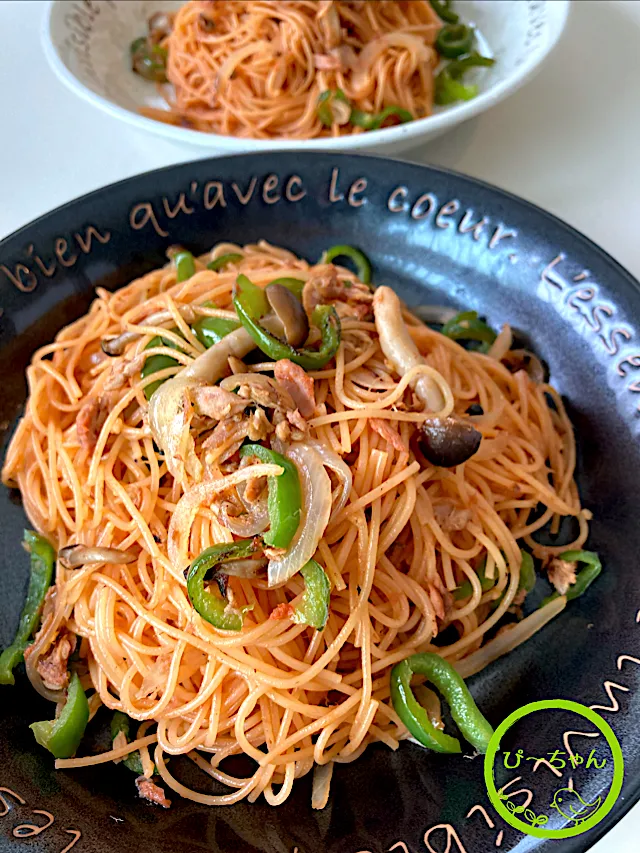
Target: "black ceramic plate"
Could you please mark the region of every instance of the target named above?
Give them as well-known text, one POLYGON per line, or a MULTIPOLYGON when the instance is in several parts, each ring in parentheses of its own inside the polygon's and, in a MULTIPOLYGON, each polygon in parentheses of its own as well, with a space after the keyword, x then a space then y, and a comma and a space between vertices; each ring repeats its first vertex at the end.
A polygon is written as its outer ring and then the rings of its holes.
MULTIPOLYGON (((200 253, 219 240, 250 242, 263 238, 315 260, 329 244, 351 243, 364 249, 373 262, 376 282, 393 285, 409 303, 448 303, 481 311, 495 328, 505 321, 527 334, 550 365, 552 380, 567 400, 580 443, 579 481, 584 503, 594 512, 590 545, 601 553, 606 570, 596 584, 533 639, 471 680, 474 695, 494 726, 525 702, 558 697, 598 706, 620 740, 626 765, 623 792, 613 810, 592 830, 565 841, 542 841, 521 835, 501 819, 488 803, 480 759, 436 755, 407 742, 394 754, 384 747, 371 748, 358 762, 336 768, 330 803, 322 813, 310 810, 310 776, 297 783, 292 798, 276 810, 262 803, 213 809, 177 799, 168 813, 137 800, 129 771, 118 765, 56 774, 49 756, 36 746, 26 724, 50 716, 50 707, 35 695, 21 672, 16 688, 0 687, 0 850, 187 853, 198 850, 277 853, 421 851, 467 853, 494 850, 586 850, 640 797, 638 663, 620 656, 640 657, 639 501, 640 497, 640 381, 640 293, 637 283, 605 253, 560 221, 520 200, 474 180, 437 169, 366 157, 277 154, 206 160, 149 173, 100 190, 50 213, 0 243, 0 349, 3 372, 0 418, 5 442, 26 398, 24 370, 34 349, 53 338, 59 328, 85 312, 97 284, 114 289, 164 262, 166 247, 178 243, 200 253)), ((27 562, 19 544, 25 519, 17 494, 0 488, 0 645, 6 645, 14 632, 27 581, 27 562)), ((526 753, 535 756, 546 752, 547 722, 527 729, 526 753)), ((595 798, 605 784, 592 774, 585 799, 595 798)), ((206 780, 198 779, 199 790, 212 791, 206 780)))

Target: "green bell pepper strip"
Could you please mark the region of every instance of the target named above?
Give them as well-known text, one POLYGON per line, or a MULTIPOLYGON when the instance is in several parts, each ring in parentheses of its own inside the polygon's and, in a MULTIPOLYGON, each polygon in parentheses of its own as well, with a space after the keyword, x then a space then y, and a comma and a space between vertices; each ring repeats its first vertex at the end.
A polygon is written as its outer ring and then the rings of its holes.
MULTIPOLYGON (((240 322, 234 319, 202 316, 190 327, 200 342, 208 349, 227 335, 241 326, 240 322)), ((208 301, 203 303, 203 307, 214 308, 218 307, 213 302, 208 301)))
POLYGON ((306 282, 302 280, 290 277, 284 277, 273 280, 270 284, 278 284, 284 286, 298 298, 301 299, 303 290, 306 282))
POLYGON ((326 624, 328 617, 331 586, 325 571, 315 560, 310 560, 300 571, 305 581, 305 589, 300 603, 292 615, 292 620, 296 623, 309 625, 317 629, 322 629, 326 624))
POLYGON ((236 278, 236 294, 241 300, 251 318, 258 320, 270 311, 270 305, 267 296, 263 288, 258 287, 246 276, 242 274, 236 278))
POLYGON ((522 549, 520 549, 522 557, 520 572, 520 576, 518 590, 524 590, 528 593, 532 591, 535 586, 537 578, 534 564, 532 556, 530 553, 522 549))
POLYGON ((334 117, 332 107, 334 101, 340 101, 347 104, 351 104, 345 94, 340 88, 333 90, 326 90, 320 94, 317 102, 316 113, 321 123, 326 127, 331 128, 334 122, 334 117))
MULTIPOLYGON (((169 356, 162 354, 155 354, 147 358, 141 370, 141 378, 146 378, 152 374, 168 368, 179 365, 177 360, 169 356)), ((175 349, 179 349, 172 341, 164 339, 160 336, 154 336, 145 347, 145 349, 151 349, 156 347, 165 346, 175 349)), ((148 401, 152 395, 167 379, 163 378, 151 383, 145 386, 144 392, 148 401)), ((175 328, 171 330, 179 334, 179 330, 175 328)))
POLYGON ((24 652, 33 634, 38 626, 45 595, 52 582, 56 553, 51 544, 43 537, 32 531, 24 531, 24 541, 30 553, 31 566, 28 590, 13 643, 0 654, 0 684, 14 685, 15 681, 13 673, 15 666, 23 660, 24 652))
POLYGON ((337 257, 345 257, 351 260, 355 267, 359 280, 366 284, 370 284, 371 280, 372 270, 371 263, 367 257, 361 250, 349 245, 335 245, 324 252, 322 258, 322 263, 332 263, 337 257))
POLYGON ((462 751, 459 741, 434 727, 424 709, 416 699, 411 688, 411 678, 414 673, 423 675, 436 686, 448 703, 454 720, 467 741, 480 753, 485 753, 494 730, 478 709, 464 681, 449 662, 434 653, 413 654, 393 667, 390 678, 390 690, 394 709, 413 737, 424 746, 441 753, 458 753, 462 751))
POLYGON ((448 73, 447 68, 443 68, 436 76, 435 83, 434 100, 436 104, 442 106, 461 101, 466 101, 471 100, 478 95, 479 89, 477 85, 466 85, 454 78, 448 73))
POLYGON ((55 758, 70 758, 75 754, 81 741, 89 719, 89 705, 77 673, 73 673, 68 690, 66 702, 58 718, 54 720, 37 722, 30 725, 37 742, 52 753, 55 758))
MULTIPOLYGON (((259 548, 259 540, 251 539, 211 546, 203 551, 189 567, 187 577, 187 590, 189 598, 194 608, 203 619, 220 630, 238 631, 242 629, 244 613, 252 607, 243 607, 240 612, 225 612, 228 604, 226 600, 208 591, 205 586, 205 580, 207 573, 229 560, 248 558, 259 548)), ((218 571, 225 571, 221 567, 218 571)))
POLYGON ((476 67, 491 67, 495 65, 495 59, 490 57, 483 56, 476 51, 464 56, 462 56, 453 60, 446 65, 446 70, 450 77, 456 80, 460 80, 465 72, 470 69, 476 67))
POLYGON ((458 22, 459 16, 451 10, 451 0, 430 0, 430 4, 441 20, 454 24, 458 22))
MULTIPOLYGON (((520 548, 522 558, 518 590, 524 589, 528 594, 534 587, 537 579, 533 559, 530 553, 520 548)), ((477 573, 480 581, 483 593, 489 590, 495 585, 496 579, 488 579, 485 574, 486 566, 486 560, 484 560, 480 566, 477 573)), ((455 600, 462 600, 468 597, 472 594, 472 586, 469 580, 465 580, 457 589, 453 591, 453 596, 455 600)), ((497 607, 504 594, 504 593, 492 603, 494 608, 497 607)))
POLYGON ((464 24, 458 23, 444 25, 440 30, 436 38, 435 45, 436 51, 443 57, 452 59, 469 53, 473 44, 474 34, 474 30, 470 27, 464 24))
POLYGON ((268 495, 267 507, 270 523, 270 530, 262 537, 267 545, 277 548, 288 548, 300 524, 302 497, 299 477, 296 465, 289 459, 270 449, 258 444, 246 444, 240 450, 240 455, 244 458, 255 456, 262 462, 275 464, 285 469, 281 476, 267 477, 268 495))
POLYGON ((478 95, 478 85, 465 86, 462 82, 462 76, 468 69, 476 67, 492 67, 495 63, 495 59, 483 56, 477 52, 473 52, 468 55, 454 59, 450 62, 436 75, 434 99, 437 104, 442 105, 453 103, 460 100, 469 100, 478 95))
POLYGON ((174 257, 174 261, 176 268, 176 276, 177 282, 184 282, 193 276, 196 272, 195 259, 191 252, 185 250, 176 253, 174 257))
MULTIPOLYGON (((120 732, 123 732, 129 743, 130 723, 130 719, 127 715, 120 711, 115 711, 110 728, 112 742, 120 732)), ((138 775, 143 775, 143 769, 139 750, 135 750, 122 759, 123 764, 130 770, 138 775)))
POLYGON ((485 352, 489 347, 495 340, 497 336, 495 332, 484 322, 478 318, 477 312, 473 311, 469 311, 460 313, 447 322, 441 329, 442 334, 454 340, 472 340, 482 342, 485 346, 485 352))
MULTIPOLYGON (((602 570, 602 565, 599 556, 596 552, 581 550, 569 550, 559 555, 559 559, 571 562, 579 562, 585 564, 583 568, 577 572, 576 582, 570 586, 565 595, 568 602, 582 595, 593 582, 600 574, 602 570)), ((544 606, 559 597, 559 593, 556 591, 542 601, 540 607, 544 606)))
POLYGON ((333 305, 317 305, 312 315, 312 321, 321 331, 321 344, 319 350, 307 349, 297 349, 282 341, 262 327, 254 317, 243 293, 237 293, 233 300, 234 307, 242 324, 249 333, 261 351, 274 360, 288 359, 307 370, 318 370, 325 366, 335 355, 340 344, 341 332, 340 320, 333 305))
POLYGON ((369 113, 355 109, 352 110, 350 121, 351 123, 368 131, 380 129, 386 120, 392 117, 397 118, 399 124, 410 122, 415 119, 411 112, 398 106, 390 105, 378 113, 369 113))
POLYGON ((218 271, 225 267, 228 263, 237 263, 243 260, 243 255, 236 253, 226 253, 207 264, 207 269, 214 271, 218 271))

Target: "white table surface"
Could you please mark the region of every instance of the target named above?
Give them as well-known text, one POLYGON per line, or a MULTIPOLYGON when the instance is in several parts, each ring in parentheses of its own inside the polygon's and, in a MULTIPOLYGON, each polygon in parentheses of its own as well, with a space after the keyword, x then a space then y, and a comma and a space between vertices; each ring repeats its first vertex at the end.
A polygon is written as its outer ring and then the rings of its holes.
MULTIPOLYGON (((640 279, 640 96, 640 0, 575 0, 565 36, 536 79, 499 106, 415 152, 410 152, 406 159, 446 166, 488 181, 537 203, 588 235, 640 279)), ((0 32, 3 38, 0 59, 0 89, 4 121, 0 133, 0 238, 45 212, 88 191, 134 174, 198 156, 198 152, 134 130, 84 103, 65 88, 48 68, 40 44, 40 29, 45 3, 40 0, 0 0, 0 32)), ((594 853, 635 853, 640 847, 640 803, 593 849, 594 853)))

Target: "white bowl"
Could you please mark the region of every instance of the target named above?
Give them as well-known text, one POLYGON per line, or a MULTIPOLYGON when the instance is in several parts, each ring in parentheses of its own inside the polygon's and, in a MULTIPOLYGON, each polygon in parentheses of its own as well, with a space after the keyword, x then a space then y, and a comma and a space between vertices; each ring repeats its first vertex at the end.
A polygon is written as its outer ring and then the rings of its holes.
POLYGON ((181 4, 171 0, 92 0, 91 4, 71 3, 66 0, 50 0, 44 19, 43 40, 46 56, 56 74, 76 94, 120 120, 152 133, 214 152, 238 153, 277 149, 329 150, 334 151, 357 150, 391 153, 417 146, 491 107, 515 91, 536 73, 561 36, 568 16, 570 0, 457 0, 455 7, 464 21, 476 24, 482 49, 488 48, 497 61, 494 68, 474 71, 481 93, 470 101, 439 108, 429 117, 382 130, 336 138, 301 140, 258 140, 204 133, 163 123, 141 116, 138 111, 141 106, 164 106, 153 85, 130 70, 129 47, 132 40, 145 32, 147 19, 154 11, 174 9, 181 4))

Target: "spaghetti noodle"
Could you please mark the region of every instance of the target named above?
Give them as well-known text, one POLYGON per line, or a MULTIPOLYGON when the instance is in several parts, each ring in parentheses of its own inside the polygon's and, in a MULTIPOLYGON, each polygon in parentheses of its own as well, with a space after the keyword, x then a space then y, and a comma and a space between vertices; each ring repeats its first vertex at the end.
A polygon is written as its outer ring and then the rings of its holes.
MULTIPOLYGON (((108 754, 59 760, 56 766, 69 768, 125 758, 139 749, 144 778, 157 771, 170 789, 200 803, 220 805, 263 796, 274 806, 289 797, 294 781, 314 768, 355 760, 370 743, 379 741, 394 749, 409 735, 390 699, 389 669, 415 653, 433 652, 470 674, 545 624, 544 608, 512 628, 512 643, 500 632, 495 656, 488 634, 519 610, 527 591, 521 584, 522 548, 547 564, 568 547, 580 548, 587 538, 589 512, 581 509, 574 478, 574 435, 561 399, 553 387, 507 365, 513 353, 508 326, 487 352, 468 350, 406 311, 391 318, 397 301, 388 287, 372 292, 347 269, 330 264, 310 265, 290 252, 262 242, 256 245, 221 244, 194 262, 185 280, 177 280, 178 258, 112 294, 100 289, 90 311, 36 353, 28 370, 29 400, 6 457, 2 480, 19 486, 30 521, 59 548, 90 546, 84 564, 67 549, 57 562, 55 582, 29 662, 31 666, 65 634, 79 638, 79 671, 92 716, 102 704, 140 723, 132 743, 120 736, 108 754), (172 377, 196 376, 196 367, 218 347, 205 348, 198 319, 215 318, 231 323, 221 342, 240 339, 233 295, 243 275, 260 289, 277 279, 288 282, 307 309, 330 300, 342 323, 336 350, 323 366, 305 372, 290 361, 242 361, 240 350, 225 352, 223 385, 182 385, 187 401, 178 427, 182 449, 175 454, 150 415, 159 394, 170 418, 172 377), (202 617, 183 570, 213 546, 233 547, 239 531, 258 526, 266 502, 265 479, 283 475, 277 454, 293 462, 301 478, 301 522, 289 549, 260 546, 256 558, 240 560, 221 588, 229 612, 240 614, 241 630, 221 630, 202 617), (429 462, 414 442, 423 427, 434 422, 471 422, 482 440, 467 460, 448 469, 429 462), (315 627, 301 605, 309 579, 281 568, 312 529, 311 555, 331 588, 324 627, 315 627), (166 756, 187 755, 229 792, 203 793, 185 788, 166 766, 166 756), (542 547, 533 535, 548 523, 554 531, 567 515, 576 521, 577 534, 570 546, 542 547), (388 322, 399 320, 415 351, 415 364, 401 366, 387 346, 388 322), (244 778, 225 771, 223 760, 242 753, 255 762, 244 778), (263 443, 262 456, 237 453, 246 440, 263 443), (423 380, 440 409, 429 411, 420 397, 423 380), (223 396, 224 406, 212 413, 211 391, 223 396), (165 358, 154 372, 145 371, 149 358, 165 358), (145 387, 161 381, 148 401, 145 387)), ((317 802, 325 801, 331 769, 321 772, 317 802)), ((305 352, 312 353, 321 333, 312 325, 305 352)), ((563 595, 549 605, 548 619, 565 605, 563 595)))

